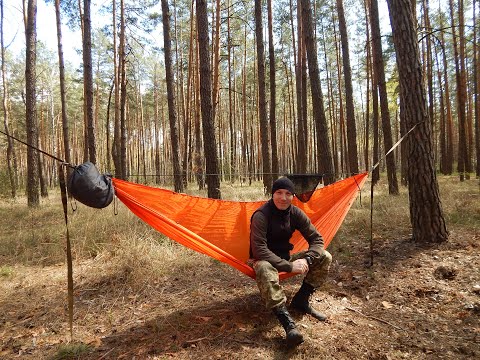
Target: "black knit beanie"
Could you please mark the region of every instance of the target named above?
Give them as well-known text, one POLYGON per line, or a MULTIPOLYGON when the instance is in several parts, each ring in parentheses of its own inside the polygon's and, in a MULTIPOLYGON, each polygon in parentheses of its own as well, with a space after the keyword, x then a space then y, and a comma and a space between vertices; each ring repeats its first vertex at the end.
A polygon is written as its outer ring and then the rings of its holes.
POLYGON ((292 181, 286 177, 283 177, 278 179, 273 183, 272 190, 272 196, 277 190, 281 189, 285 189, 292 193, 293 194, 295 194, 294 187, 294 185, 292 181))

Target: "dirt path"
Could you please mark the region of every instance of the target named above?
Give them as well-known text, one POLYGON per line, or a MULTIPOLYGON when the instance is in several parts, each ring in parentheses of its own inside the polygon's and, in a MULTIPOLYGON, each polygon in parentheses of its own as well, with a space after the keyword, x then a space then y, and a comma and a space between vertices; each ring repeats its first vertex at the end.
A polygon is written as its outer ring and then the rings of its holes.
MULTIPOLYGON (((146 282, 138 281, 128 267, 105 266, 105 259, 84 261, 75 263, 75 340, 89 346, 77 358, 86 359, 161 359, 172 358, 191 359, 407 359, 473 359, 480 357, 480 278, 479 233, 452 233, 450 243, 425 248, 420 247, 405 238, 385 241, 376 250, 374 268, 365 267, 369 257, 367 244, 360 242, 349 244, 349 256, 337 256, 342 260, 334 262, 329 281, 324 290, 315 295, 316 307, 330 315, 328 323, 317 323, 307 316, 294 315, 307 340, 295 350, 288 351, 283 345, 281 328, 269 313, 263 310, 255 285, 250 279, 222 264, 205 259, 200 255, 189 253, 203 263, 201 267, 172 268, 172 274, 146 282)), ((69 337, 66 311, 65 268, 59 265, 40 268, 14 267, 12 273, 0 277, 0 359, 46 359, 58 354, 59 345, 67 342, 69 337)), ((286 288, 290 297, 297 288, 298 278, 286 281, 286 288)))

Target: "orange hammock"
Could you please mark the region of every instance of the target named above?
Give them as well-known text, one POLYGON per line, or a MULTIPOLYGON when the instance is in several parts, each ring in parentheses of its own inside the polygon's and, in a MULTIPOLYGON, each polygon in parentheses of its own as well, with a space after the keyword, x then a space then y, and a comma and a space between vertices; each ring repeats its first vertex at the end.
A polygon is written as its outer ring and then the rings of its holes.
MULTIPOLYGON (((228 264, 254 279, 255 275, 254 270, 245 263, 249 256, 249 235, 250 219, 254 211, 260 207, 265 201, 248 202, 241 202, 218 200, 187 195, 164 189, 150 187, 113 178, 117 196, 130 210, 144 221, 171 239, 187 247, 228 264)), ((368 173, 363 173, 343 180, 316 190, 308 202, 303 203, 294 198, 293 203, 304 211, 322 235, 327 247, 337 231, 356 197, 366 180, 368 173)), ((291 242, 294 246, 293 253, 308 249, 308 244, 297 230, 293 236, 291 242)), ((283 279, 294 274, 281 273, 279 277, 283 279)))

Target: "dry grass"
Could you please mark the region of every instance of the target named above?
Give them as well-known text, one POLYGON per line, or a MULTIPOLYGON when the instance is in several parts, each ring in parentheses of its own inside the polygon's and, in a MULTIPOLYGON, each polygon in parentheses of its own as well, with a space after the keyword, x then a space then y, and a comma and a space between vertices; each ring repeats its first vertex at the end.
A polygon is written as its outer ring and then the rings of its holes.
MULTIPOLYGON (((388 197, 386 185, 381 182, 375 189, 374 215, 375 265, 372 269, 365 266, 369 258, 370 213, 369 183, 362 191, 362 202, 356 201, 330 248, 335 260, 325 291, 316 294, 317 307, 331 315, 329 324, 317 324, 307 317, 296 317, 307 342, 292 352, 283 347, 281 328, 261 304, 255 284, 249 279, 227 266, 170 241, 143 223, 119 203, 117 216, 112 207, 100 211, 79 205, 76 212, 69 216, 74 255, 75 305, 75 343, 69 345, 66 304, 63 213, 59 196, 54 194, 38 209, 27 209, 24 199, 13 202, 0 202, 0 336, 0 358, 164 359, 168 358, 231 359, 330 359, 471 358, 480 354, 479 343, 478 310, 466 308, 467 305, 478 306, 478 296, 469 289, 480 282, 478 244, 480 237, 480 196, 478 179, 460 183, 454 177, 440 177, 441 194, 451 238, 450 243, 424 248, 411 243, 408 203, 405 188, 399 197, 388 197), (455 267, 458 275, 454 281, 432 279, 433 270, 440 264, 455 267), (348 308, 383 319, 405 331, 352 312, 348 308)), ((263 199, 261 183, 251 187, 222 183, 223 198, 239 201, 263 199)), ((297 288, 298 278, 285 282, 286 293, 291 296, 297 288)), ((203 193, 191 189, 189 193, 199 195, 203 193)))

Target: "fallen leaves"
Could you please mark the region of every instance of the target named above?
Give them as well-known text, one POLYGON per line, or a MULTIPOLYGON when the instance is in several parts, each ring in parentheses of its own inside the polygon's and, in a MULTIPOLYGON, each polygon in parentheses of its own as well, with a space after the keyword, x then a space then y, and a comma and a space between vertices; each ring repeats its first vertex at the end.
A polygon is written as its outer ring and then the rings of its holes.
POLYGON ((394 305, 386 301, 382 301, 381 303, 385 309, 390 309, 394 307, 394 305))

